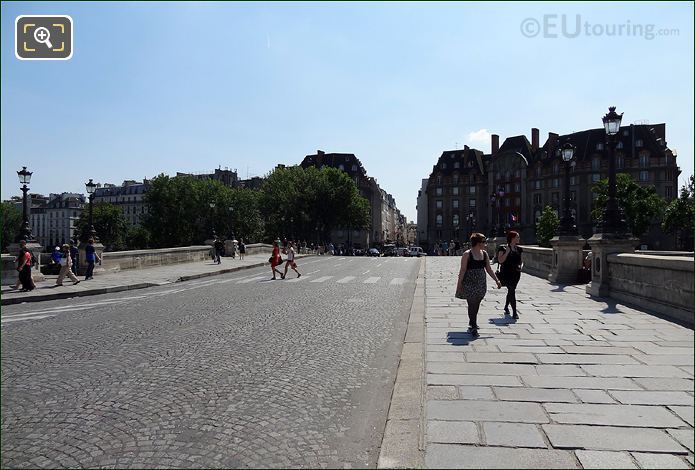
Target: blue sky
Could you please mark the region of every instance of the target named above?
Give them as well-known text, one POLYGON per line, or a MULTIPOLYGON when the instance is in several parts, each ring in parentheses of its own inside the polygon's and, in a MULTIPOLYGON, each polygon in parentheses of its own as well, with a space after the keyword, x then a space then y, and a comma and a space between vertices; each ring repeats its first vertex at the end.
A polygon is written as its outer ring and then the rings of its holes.
POLYGON ((400 210, 414 221, 417 192, 442 151, 468 145, 490 152, 489 132, 505 137, 524 134, 530 139, 530 128, 539 127, 543 142, 549 131, 563 133, 598 127, 609 105, 616 105, 625 122, 666 123, 668 146, 678 150, 682 184, 693 171, 693 3, 537 3, 353 3, 120 3, 2 2, 2 114, 1 137, 2 199, 19 193, 16 172, 23 164, 33 171, 32 192, 84 192, 84 181, 115 182, 178 172, 210 172, 219 166, 238 170, 240 177, 265 174, 278 163, 295 164, 317 150, 356 153, 370 176, 395 197, 400 210), (68 61, 18 61, 14 55, 14 20, 19 14, 69 14, 74 20, 74 56, 68 61), (677 31, 648 39, 633 28, 650 26, 677 31), (568 21, 567 33, 573 33, 577 17, 583 30, 576 38, 562 36, 562 14, 568 21), (607 36, 604 28, 626 24, 622 37, 607 36), (549 29, 532 38, 521 32, 534 33, 533 26, 546 23, 549 29))

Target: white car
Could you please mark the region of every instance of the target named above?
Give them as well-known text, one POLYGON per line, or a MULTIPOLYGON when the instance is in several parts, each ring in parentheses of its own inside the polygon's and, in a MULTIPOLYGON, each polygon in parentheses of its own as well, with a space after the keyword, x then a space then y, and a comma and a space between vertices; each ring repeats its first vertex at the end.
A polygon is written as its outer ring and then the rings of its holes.
POLYGON ((419 247, 410 247, 409 252, 409 256, 412 257, 418 257, 426 255, 422 248, 418 246, 419 247))

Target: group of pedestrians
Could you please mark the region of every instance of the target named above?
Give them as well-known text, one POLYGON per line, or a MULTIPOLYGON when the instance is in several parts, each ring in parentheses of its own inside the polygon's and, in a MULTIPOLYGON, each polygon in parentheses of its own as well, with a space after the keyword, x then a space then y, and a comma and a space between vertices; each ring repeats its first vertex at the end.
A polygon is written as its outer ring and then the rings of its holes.
POLYGON ((297 273, 297 278, 301 278, 301 274, 297 269, 297 264, 295 260, 296 250, 296 243, 293 241, 287 241, 283 243, 283 247, 281 251, 279 239, 273 242, 273 248, 271 256, 269 260, 271 266, 272 276, 271 280, 277 280, 276 274, 280 274, 282 280, 286 278, 289 267, 297 273), (276 268, 284 262, 280 253, 281 252, 286 255, 284 272, 282 272, 276 268))
POLYGON ((221 264, 221 257, 224 255, 229 255, 232 259, 236 258, 237 251, 238 249, 239 259, 242 260, 244 259, 246 251, 246 246, 243 239, 238 240, 232 240, 230 252, 226 253, 225 243, 224 240, 216 236, 213 242, 213 260, 215 264, 221 264))
POLYGON ((437 241, 430 252, 430 255, 435 256, 459 256, 463 254, 464 248, 462 244, 458 241, 451 240, 450 242, 444 241, 445 242, 437 241))
POLYGON ((510 315, 509 306, 513 310, 512 318, 519 319, 516 301, 516 288, 519 282, 523 265, 522 258, 522 248, 518 245, 520 241, 519 232, 509 231, 506 236, 508 244, 499 246, 496 256, 499 267, 498 271, 494 272, 486 249, 487 241, 485 235, 478 233, 472 234, 470 238, 470 249, 464 252, 461 258, 461 264, 456 287, 456 297, 467 301, 469 324, 469 333, 474 337, 479 337, 477 319, 480 305, 486 294, 487 288, 486 273, 495 281, 498 289, 504 286, 508 288, 504 309, 505 315, 510 315))
MULTIPOLYGON (((73 286, 81 282, 76 275, 78 267, 78 255, 79 251, 74 241, 69 244, 64 244, 60 247, 56 247, 50 258, 51 263, 60 267, 55 287, 63 286, 63 281, 67 277, 73 282, 73 286)), ((21 286, 21 292, 27 292, 32 290, 36 287, 33 281, 31 270, 33 266, 39 266, 32 254, 27 248, 27 244, 26 240, 20 240, 19 244, 20 248, 16 261, 17 263, 18 279, 14 286, 15 290, 21 286)), ((101 259, 96 251, 94 244, 94 239, 89 239, 85 247, 85 259, 87 266, 85 274, 85 280, 93 279, 93 274, 96 262, 101 263, 101 259)))

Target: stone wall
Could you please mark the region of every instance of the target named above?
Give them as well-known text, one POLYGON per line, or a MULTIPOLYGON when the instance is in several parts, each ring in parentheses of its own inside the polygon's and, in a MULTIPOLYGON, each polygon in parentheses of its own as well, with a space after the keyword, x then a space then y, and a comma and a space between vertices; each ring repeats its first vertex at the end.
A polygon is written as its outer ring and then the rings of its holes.
POLYGON ((615 299, 671 317, 693 326, 693 295, 694 267, 693 258, 688 256, 662 256, 625 253, 611 255, 607 256, 610 282, 610 296, 615 299))
POLYGON ((527 246, 523 245, 521 247, 523 251, 522 260, 524 264, 523 272, 545 279, 547 279, 552 269, 553 249, 535 246, 527 246))

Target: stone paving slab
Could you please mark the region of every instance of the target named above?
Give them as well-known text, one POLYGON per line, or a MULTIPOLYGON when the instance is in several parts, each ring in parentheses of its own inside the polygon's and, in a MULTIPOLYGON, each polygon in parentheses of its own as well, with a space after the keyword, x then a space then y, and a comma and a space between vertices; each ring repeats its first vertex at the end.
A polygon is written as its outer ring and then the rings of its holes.
POLYGON ((599 451, 577 450, 575 453, 581 464, 584 469, 634 469, 638 468, 630 454, 626 452, 604 451, 599 451))
POLYGON ((590 375, 601 377, 645 377, 686 378, 692 375, 673 365, 660 365, 656 366, 646 365, 583 365, 582 368, 590 375))
POLYGON ((652 405, 693 405, 693 397, 682 391, 612 391, 611 395, 623 404, 652 405))
POLYGON ((476 424, 468 421, 436 421, 430 420, 427 424, 427 436, 428 442, 437 443, 468 444, 480 444, 480 438, 476 424))
POLYGON ((633 380, 642 387, 647 390, 652 390, 659 391, 663 390, 684 391, 691 391, 695 390, 695 384, 692 379, 682 378, 634 378, 633 380))
POLYGON ((572 452, 560 450, 534 449, 517 449, 497 447, 481 447, 438 444, 432 444, 427 446, 425 461, 427 468, 500 468, 535 469, 580 468, 572 452))
POLYGON ((610 396, 607 392, 603 390, 581 389, 573 389, 572 391, 582 402, 587 403, 595 403, 599 404, 604 403, 617 403, 617 401, 610 396))
POLYGON ((433 400, 428 402, 426 415, 428 419, 456 421, 492 421, 534 423, 548 423, 549 420, 542 407, 538 403, 471 400, 439 401, 433 400))
POLYGON ((633 405, 589 404, 544 403, 544 407, 554 422, 561 423, 621 426, 648 427, 660 428, 679 427, 685 424, 664 407, 633 405))
POLYGON ((667 406, 671 410, 692 427, 694 424, 695 407, 691 406, 667 406))
POLYGON ((694 451, 695 443, 694 445, 695 437, 692 429, 669 429, 668 433, 676 439, 681 444, 692 452, 694 451))
POLYGON ((505 401, 544 402, 560 402, 575 403, 579 401, 575 395, 570 390, 564 389, 536 388, 516 387, 493 387, 494 392, 498 399, 505 401))
POLYGON ((668 454, 656 454, 633 452, 632 455, 641 468, 650 469, 684 469, 691 468, 693 467, 686 462, 680 457, 668 454))
POLYGON ((687 450, 664 431, 659 429, 579 425, 545 424, 542 427, 554 448, 564 448, 575 449, 580 448, 594 450, 637 451, 687 454, 687 450))
POLYGON ((492 446, 516 447, 537 448, 547 448, 547 445, 543 438, 542 434, 536 426, 532 424, 516 423, 483 422, 482 427, 485 438, 485 444, 492 446))
POLYGON ((521 376, 523 383, 531 387, 581 389, 631 390, 641 390, 640 386, 629 378, 607 377, 608 378, 598 377, 564 377, 560 380, 552 377, 530 376, 521 376))

